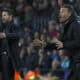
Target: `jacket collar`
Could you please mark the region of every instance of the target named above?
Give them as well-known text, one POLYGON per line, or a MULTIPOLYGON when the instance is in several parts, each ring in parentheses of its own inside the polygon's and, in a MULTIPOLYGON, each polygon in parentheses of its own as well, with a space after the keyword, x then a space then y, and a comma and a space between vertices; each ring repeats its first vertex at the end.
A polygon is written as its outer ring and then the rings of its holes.
POLYGON ((63 23, 64 26, 70 24, 76 20, 76 16, 77 15, 73 14, 63 23))

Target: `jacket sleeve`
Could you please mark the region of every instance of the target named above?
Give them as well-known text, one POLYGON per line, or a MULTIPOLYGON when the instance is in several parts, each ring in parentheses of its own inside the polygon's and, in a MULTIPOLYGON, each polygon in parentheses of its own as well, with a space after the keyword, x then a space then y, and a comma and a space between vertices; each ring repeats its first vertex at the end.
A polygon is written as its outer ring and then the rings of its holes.
POLYGON ((20 37, 20 27, 18 26, 13 26, 12 30, 13 31, 6 34, 7 38, 12 39, 16 39, 20 37))
POLYGON ((73 34, 73 40, 69 40, 65 42, 64 42, 63 46, 64 44, 64 48, 75 48, 73 49, 78 48, 80 48, 80 25, 78 24, 79 25, 74 24, 73 27, 73 32, 72 30, 73 34))

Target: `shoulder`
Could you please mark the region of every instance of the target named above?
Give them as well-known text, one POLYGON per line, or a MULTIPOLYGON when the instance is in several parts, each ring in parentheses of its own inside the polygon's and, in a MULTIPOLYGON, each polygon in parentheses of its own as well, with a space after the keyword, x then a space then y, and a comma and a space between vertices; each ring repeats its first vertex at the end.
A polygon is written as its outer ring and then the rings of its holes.
POLYGON ((76 20, 71 23, 71 28, 72 26, 73 30, 80 30, 80 23, 76 20))

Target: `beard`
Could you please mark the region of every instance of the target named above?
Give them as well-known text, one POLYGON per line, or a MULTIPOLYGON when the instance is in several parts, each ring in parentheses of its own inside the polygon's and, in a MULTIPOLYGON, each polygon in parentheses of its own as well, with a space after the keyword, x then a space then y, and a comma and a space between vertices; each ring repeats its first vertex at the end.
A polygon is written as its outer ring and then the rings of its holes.
POLYGON ((4 23, 8 23, 10 19, 8 18, 4 19, 6 18, 2 18, 2 22, 4 23))
POLYGON ((60 17, 59 20, 60 23, 63 23, 68 19, 60 17))
POLYGON ((4 19, 3 20, 2 18, 2 22, 5 23, 8 21, 4 19))
POLYGON ((59 20, 60 23, 62 24, 66 23, 69 19, 69 17, 60 17, 59 20))
POLYGON ((59 17, 59 21, 60 23, 64 23, 69 19, 71 15, 69 16, 59 17))

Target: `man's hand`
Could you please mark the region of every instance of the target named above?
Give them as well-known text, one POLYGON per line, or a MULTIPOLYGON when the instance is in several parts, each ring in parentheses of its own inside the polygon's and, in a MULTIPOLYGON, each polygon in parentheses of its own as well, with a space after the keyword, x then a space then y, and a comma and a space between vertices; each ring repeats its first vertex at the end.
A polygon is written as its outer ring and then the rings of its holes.
POLYGON ((56 44, 57 49, 63 48, 63 43, 61 41, 57 41, 56 44))
POLYGON ((0 38, 3 39, 1 38, 6 38, 6 34, 3 32, 0 33, 0 38))
POLYGON ((55 43, 57 48, 58 49, 63 48, 63 43, 56 38, 55 37, 52 41, 52 43, 55 43))

